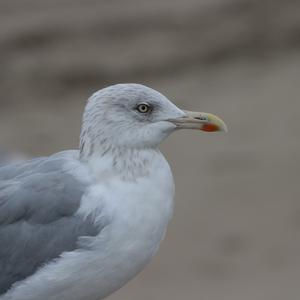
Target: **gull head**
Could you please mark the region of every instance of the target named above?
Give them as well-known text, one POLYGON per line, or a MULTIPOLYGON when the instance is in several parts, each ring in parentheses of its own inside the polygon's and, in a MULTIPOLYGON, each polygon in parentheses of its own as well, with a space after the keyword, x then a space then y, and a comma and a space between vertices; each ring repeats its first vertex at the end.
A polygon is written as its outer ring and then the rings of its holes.
POLYGON ((218 131, 226 131, 226 125, 221 119, 212 114, 181 110, 163 95, 155 90, 140 84, 117 84, 100 90, 92 95, 88 101, 84 112, 81 136, 81 154, 88 155, 99 154, 115 148, 155 148, 172 132, 179 129, 196 129, 209 132, 218 131))

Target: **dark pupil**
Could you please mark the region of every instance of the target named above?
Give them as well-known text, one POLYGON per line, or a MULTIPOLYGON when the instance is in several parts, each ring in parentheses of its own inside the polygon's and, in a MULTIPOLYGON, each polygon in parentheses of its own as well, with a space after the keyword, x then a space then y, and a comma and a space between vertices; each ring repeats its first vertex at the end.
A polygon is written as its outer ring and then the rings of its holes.
POLYGON ((146 112, 148 109, 149 108, 145 105, 141 105, 140 108, 141 113, 142 112, 146 112))

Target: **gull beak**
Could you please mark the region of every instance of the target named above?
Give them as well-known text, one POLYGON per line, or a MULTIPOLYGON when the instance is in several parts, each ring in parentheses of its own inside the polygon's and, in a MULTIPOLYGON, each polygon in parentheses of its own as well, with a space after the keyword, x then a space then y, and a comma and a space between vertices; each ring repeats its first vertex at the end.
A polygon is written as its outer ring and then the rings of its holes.
POLYGON ((197 112, 183 110, 186 115, 186 116, 178 118, 172 119, 167 120, 171 122, 176 125, 178 129, 196 129, 201 130, 207 132, 215 132, 219 131, 228 132, 227 127, 223 120, 216 116, 212 114, 209 113, 197 112))

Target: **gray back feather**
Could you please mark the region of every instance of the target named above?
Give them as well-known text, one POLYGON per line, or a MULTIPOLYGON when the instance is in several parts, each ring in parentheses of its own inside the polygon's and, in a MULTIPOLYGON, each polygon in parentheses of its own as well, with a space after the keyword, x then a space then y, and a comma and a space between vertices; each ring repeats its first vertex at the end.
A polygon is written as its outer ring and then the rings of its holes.
POLYGON ((85 183, 81 182, 63 168, 68 158, 58 155, 47 158, 39 158, 26 162, 13 165, 8 165, 0 168, 0 295, 4 293, 15 283, 33 274, 36 270, 50 261, 57 258, 65 251, 71 251, 84 245, 80 241, 81 237, 97 235, 103 227, 96 226, 90 218, 84 219, 75 214, 80 205, 81 198, 87 187, 85 183))

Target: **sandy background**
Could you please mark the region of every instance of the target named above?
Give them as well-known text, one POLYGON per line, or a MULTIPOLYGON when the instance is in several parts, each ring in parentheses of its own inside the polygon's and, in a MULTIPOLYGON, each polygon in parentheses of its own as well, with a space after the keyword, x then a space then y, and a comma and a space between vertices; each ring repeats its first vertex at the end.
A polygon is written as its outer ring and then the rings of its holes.
POLYGON ((88 96, 97 89, 116 82, 140 82, 158 89, 182 108, 211 112, 220 115, 228 124, 230 131, 227 135, 210 135, 193 132, 182 132, 174 134, 162 145, 162 149, 170 162, 176 179, 177 197, 176 213, 167 236, 158 255, 147 269, 127 286, 112 296, 110 300, 151 300, 155 299, 174 300, 296 300, 300 298, 300 211, 299 190, 300 156, 299 125, 300 103, 300 1, 235 0, 193 0, 177 1, 115 0, 109 1, 51 0, 1 0, 0 5, 0 147, 9 151, 20 151, 32 156, 48 154, 65 149, 77 147, 82 111, 88 96))

